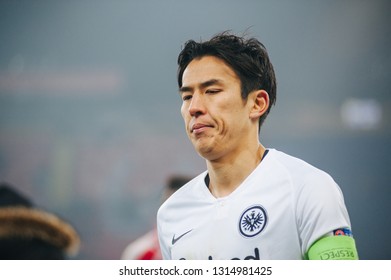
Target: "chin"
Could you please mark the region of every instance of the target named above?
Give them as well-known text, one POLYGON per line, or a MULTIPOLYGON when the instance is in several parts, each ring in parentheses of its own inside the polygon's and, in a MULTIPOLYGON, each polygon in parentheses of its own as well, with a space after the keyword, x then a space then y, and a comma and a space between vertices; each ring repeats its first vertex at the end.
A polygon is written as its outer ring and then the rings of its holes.
POLYGON ((207 139, 208 138, 205 138, 201 139, 192 139, 192 143, 195 149, 200 156, 208 160, 211 158, 213 158, 213 156, 215 153, 216 143, 211 138, 207 139))
POLYGON ((206 160, 211 161, 216 160, 221 155, 211 146, 208 147, 196 148, 197 153, 203 158, 206 160))
POLYGON ((205 146, 199 147, 201 146, 195 146, 195 148, 198 154, 202 157, 206 159, 208 159, 211 155, 212 153, 213 155, 213 148, 209 146, 205 146))

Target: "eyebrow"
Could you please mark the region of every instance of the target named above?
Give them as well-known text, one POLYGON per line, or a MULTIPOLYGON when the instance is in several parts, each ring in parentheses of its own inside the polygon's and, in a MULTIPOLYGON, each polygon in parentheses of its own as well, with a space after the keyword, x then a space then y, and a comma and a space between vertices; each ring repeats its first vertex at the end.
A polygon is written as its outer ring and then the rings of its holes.
MULTIPOLYGON (((212 79, 205 81, 200 84, 200 88, 205 88, 214 85, 218 84, 222 84, 222 81, 218 79, 212 79)), ((189 86, 181 86, 183 87, 179 88, 179 93, 189 92, 193 90, 193 87, 189 86)))

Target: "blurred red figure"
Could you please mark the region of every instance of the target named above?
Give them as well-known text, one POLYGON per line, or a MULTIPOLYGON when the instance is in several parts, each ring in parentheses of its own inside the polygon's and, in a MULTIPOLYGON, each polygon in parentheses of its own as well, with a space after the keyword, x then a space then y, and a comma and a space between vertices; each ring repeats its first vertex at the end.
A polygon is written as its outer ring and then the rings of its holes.
POLYGON ((127 246, 122 255, 121 259, 140 260, 161 260, 162 258, 158 240, 156 227, 154 229, 145 234, 134 241, 127 246))

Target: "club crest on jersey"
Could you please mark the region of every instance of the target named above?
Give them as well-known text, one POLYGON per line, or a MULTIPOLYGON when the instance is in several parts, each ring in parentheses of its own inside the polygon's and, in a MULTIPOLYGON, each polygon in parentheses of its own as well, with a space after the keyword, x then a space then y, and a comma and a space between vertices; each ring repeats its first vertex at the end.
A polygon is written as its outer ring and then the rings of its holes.
POLYGON ((246 209, 242 214, 239 220, 239 230, 242 235, 246 237, 253 237, 257 235, 263 231, 267 223, 268 218, 265 210, 262 206, 258 205, 254 205, 246 209))

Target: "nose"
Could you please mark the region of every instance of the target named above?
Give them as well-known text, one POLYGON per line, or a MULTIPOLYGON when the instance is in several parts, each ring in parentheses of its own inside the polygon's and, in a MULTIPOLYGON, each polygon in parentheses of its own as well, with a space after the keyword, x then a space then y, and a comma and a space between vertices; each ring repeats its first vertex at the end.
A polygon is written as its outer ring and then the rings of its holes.
POLYGON ((191 101, 188 109, 191 116, 194 117, 205 114, 206 111, 205 102, 201 94, 197 93, 194 93, 191 99, 191 101))

